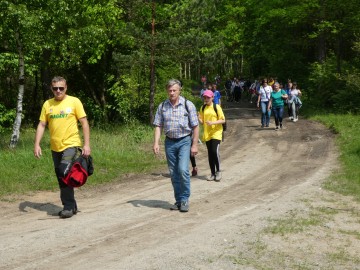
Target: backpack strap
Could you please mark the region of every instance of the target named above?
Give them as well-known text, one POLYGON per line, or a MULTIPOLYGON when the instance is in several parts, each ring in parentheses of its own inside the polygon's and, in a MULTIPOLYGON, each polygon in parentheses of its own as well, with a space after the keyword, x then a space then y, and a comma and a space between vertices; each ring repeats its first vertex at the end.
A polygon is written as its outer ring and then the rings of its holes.
MULTIPOLYGON (((213 108, 218 118, 218 114, 216 105, 213 101, 213 108)), ((202 104, 201 111, 204 112, 204 110, 207 105, 205 103, 203 106, 202 104)))
MULTIPOLYGON (((185 101, 185 108, 188 114, 188 115, 189 127, 190 125, 190 115, 187 103, 188 100, 184 97, 185 101)), ((164 100, 161 104, 161 111, 162 113, 163 109, 165 101, 164 100)))

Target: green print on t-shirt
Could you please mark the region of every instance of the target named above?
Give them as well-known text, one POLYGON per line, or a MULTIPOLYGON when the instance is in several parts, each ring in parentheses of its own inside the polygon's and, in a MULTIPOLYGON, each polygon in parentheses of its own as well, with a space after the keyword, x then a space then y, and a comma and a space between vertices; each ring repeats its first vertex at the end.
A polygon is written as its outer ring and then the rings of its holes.
POLYGON ((53 114, 55 115, 50 115, 51 120, 52 119, 65 118, 70 114, 53 114))

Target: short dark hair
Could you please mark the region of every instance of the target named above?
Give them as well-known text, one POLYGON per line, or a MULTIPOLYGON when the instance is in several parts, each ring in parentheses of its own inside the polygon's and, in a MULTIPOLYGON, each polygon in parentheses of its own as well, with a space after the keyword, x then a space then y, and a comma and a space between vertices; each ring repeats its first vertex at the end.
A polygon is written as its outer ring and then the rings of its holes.
POLYGON ((57 76, 53 77, 53 78, 51 82, 52 83, 61 82, 59 81, 64 81, 66 84, 66 79, 60 76, 57 76))

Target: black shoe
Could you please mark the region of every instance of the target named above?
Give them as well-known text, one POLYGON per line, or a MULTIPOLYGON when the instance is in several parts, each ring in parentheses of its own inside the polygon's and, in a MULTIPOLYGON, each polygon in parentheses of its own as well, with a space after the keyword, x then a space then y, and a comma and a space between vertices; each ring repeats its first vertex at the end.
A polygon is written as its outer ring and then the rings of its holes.
POLYGON ((180 212, 188 212, 189 210, 189 205, 187 201, 182 201, 180 207, 180 212))
POLYGON ((180 203, 176 203, 170 207, 170 210, 180 210, 180 203))
POLYGON ((58 214, 60 217, 61 218, 71 218, 72 216, 77 214, 78 210, 77 207, 76 209, 70 210, 65 210, 65 209, 59 212, 58 214))

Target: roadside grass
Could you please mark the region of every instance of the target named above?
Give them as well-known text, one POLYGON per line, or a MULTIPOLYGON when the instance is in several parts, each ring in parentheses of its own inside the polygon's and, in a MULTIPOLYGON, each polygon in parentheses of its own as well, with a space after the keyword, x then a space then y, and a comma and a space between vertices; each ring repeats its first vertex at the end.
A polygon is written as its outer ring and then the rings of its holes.
MULTIPOLYGON (((91 146, 95 172, 89 179, 86 185, 96 185, 121 179, 125 174, 136 173, 145 173, 150 171, 158 166, 165 165, 165 159, 161 158, 154 158, 151 147, 153 139, 153 129, 149 126, 139 124, 137 125, 114 127, 109 127, 105 129, 91 129, 91 146)), ((35 129, 28 128, 21 131, 20 141, 15 149, 9 149, 8 144, 10 140, 10 133, 0 134, 0 183, 1 187, 0 192, 0 198, 3 199, 7 195, 28 193, 32 191, 47 190, 56 190, 58 187, 53 166, 51 152, 49 144, 49 133, 46 131, 42 140, 42 157, 36 160, 33 155, 33 144, 35 133, 35 129)))
POLYGON ((321 122, 338 135, 336 141, 340 151, 340 155, 339 159, 341 164, 341 170, 333 174, 333 175, 329 180, 325 182, 324 187, 328 189, 344 195, 350 195, 360 201, 360 135, 360 116, 352 115, 345 115, 326 114, 322 115, 317 115, 310 117, 311 120, 315 120, 321 122))

